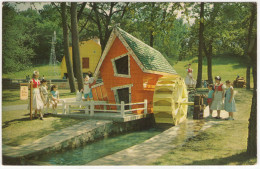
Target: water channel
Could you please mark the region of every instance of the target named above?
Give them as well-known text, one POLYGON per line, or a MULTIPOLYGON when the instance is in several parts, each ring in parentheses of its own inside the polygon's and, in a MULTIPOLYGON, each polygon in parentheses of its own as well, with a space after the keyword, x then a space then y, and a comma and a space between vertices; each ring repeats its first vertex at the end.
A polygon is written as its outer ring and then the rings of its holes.
MULTIPOLYGON (((170 124, 158 124, 155 128, 148 129, 148 130, 139 131, 128 133, 122 135, 112 136, 105 138, 75 149, 66 150, 66 151, 49 154, 43 155, 38 159, 39 164, 43 163, 47 165, 85 165, 90 162, 98 159, 115 153, 141 143, 145 141, 154 136, 159 134, 173 126, 170 124)), ((178 136, 171 142, 176 145, 180 145, 184 143, 188 137, 198 134, 196 133, 201 129, 204 124, 204 121, 195 121, 191 119, 187 119, 187 120, 178 126, 180 127, 176 135, 178 136)))
POLYGON ((83 165, 89 162, 117 152, 143 142, 148 139, 160 133, 165 129, 163 128, 152 128, 147 130, 128 133, 122 135, 109 137, 105 138, 75 149, 67 150, 65 152, 61 152, 50 154, 44 155, 37 160, 43 162, 44 162, 50 165, 83 165))

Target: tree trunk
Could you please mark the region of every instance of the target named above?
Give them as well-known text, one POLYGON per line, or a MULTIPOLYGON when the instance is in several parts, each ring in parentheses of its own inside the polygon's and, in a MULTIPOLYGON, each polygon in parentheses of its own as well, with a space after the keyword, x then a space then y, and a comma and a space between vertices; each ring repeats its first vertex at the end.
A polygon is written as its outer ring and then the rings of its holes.
POLYGON ((209 53, 207 59, 207 68, 208 78, 208 82, 209 84, 213 84, 212 71, 212 40, 209 45, 209 53))
MULTIPOLYGON (((250 57, 252 65, 252 69, 253 79, 254 85, 252 102, 250 116, 249 120, 248 135, 247 152, 249 156, 251 156, 256 157, 257 155, 257 37, 256 35, 250 36, 253 34, 250 34, 249 38, 248 53, 250 57)), ((250 21, 250 25, 254 25, 254 23, 256 20, 256 10, 257 8, 256 3, 252 3, 251 17, 250 21)), ((250 29, 254 28, 252 27, 254 26, 250 26, 250 29)), ((252 33, 252 30, 250 30, 248 31, 252 33)))
POLYGON ((66 6, 66 2, 62 2, 61 4, 62 16, 63 34, 64 43, 64 52, 66 64, 68 76, 70 87, 71 93, 75 92, 75 85, 74 76, 73 72, 72 67, 70 56, 69 49, 69 39, 67 23, 66 6))
POLYGON ((250 116, 249 121, 249 125, 248 130, 249 128, 248 135, 247 152, 249 156, 251 156, 256 157, 257 155, 257 90, 257 51, 257 38, 255 38, 255 40, 253 50, 254 50, 250 55, 250 56, 252 59, 253 67, 252 65, 252 70, 254 85, 252 102, 250 116))
POLYGON ((201 6, 200 15, 200 20, 199 37, 199 49, 198 62, 198 66, 197 83, 196 88, 200 88, 201 87, 202 77, 202 57, 203 43, 203 39, 204 23, 204 2, 201 2, 200 8, 201 6))
POLYGON ((152 29, 150 32, 150 46, 153 47, 154 37, 152 29))
MULTIPOLYGON (((154 39, 154 34, 153 36, 154 28, 152 28, 152 31, 151 29, 149 33, 150 37, 150 46, 153 47, 154 39)), ((154 20, 154 16, 155 18, 154 14, 153 9, 155 6, 155 2, 151 2, 152 7, 151 18, 150 23, 153 24, 154 20)))
POLYGON ((75 62, 72 64, 76 66, 76 76, 78 84, 78 90, 84 89, 83 88, 83 82, 82 71, 82 67, 80 55, 79 48, 79 42, 77 26, 77 2, 72 2, 71 5, 71 25, 72 41, 73 57, 75 61, 75 62))
POLYGON ((248 65, 246 71, 246 89, 250 89, 250 72, 251 66, 248 65))

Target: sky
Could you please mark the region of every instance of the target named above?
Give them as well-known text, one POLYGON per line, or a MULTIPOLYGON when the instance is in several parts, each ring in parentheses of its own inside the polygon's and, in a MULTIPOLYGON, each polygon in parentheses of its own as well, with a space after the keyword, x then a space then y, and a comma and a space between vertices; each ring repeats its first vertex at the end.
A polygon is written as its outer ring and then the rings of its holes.
MULTIPOLYGON (((35 9, 36 10, 40 10, 42 9, 44 5, 49 4, 51 3, 49 2, 40 2, 34 1, 33 3, 27 2, 8 2, 14 5, 12 6, 15 6, 18 11, 23 11, 28 9, 29 8, 35 9)), ((190 18, 189 20, 189 24, 191 25, 195 22, 195 18, 190 18)), ((177 11, 178 15, 177 13, 177 18, 180 18, 181 16, 181 11, 177 11)), ((186 17, 184 17, 184 24, 186 22, 187 24, 187 20, 185 20, 186 17)))

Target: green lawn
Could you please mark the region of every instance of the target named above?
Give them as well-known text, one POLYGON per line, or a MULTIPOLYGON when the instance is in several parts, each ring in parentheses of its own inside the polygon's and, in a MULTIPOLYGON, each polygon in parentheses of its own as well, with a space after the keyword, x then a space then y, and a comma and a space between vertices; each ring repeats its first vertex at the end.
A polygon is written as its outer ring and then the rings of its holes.
MULTIPOLYGON (((2 90, 2 106, 14 105, 27 104, 28 104, 28 100, 20 100, 20 90, 18 89, 4 89, 6 90, 2 90)), ((67 98, 76 97, 76 93, 70 93, 70 90, 68 89, 59 89, 60 95, 61 100, 63 98, 67 98)))
MULTIPOLYGON (((212 63, 212 72, 213 78, 218 75, 222 77, 222 82, 224 82, 227 80, 234 81, 238 74, 241 78, 242 77, 246 78, 246 67, 241 65, 240 63, 233 58, 227 58, 220 57, 218 58, 213 58, 212 63)), ((174 60, 170 61, 170 62, 179 75, 181 75, 184 79, 187 75, 186 68, 189 63, 193 64, 191 66, 193 70, 193 76, 196 80, 197 78, 198 66, 197 62, 197 58, 187 60, 175 62, 174 60)), ((207 64, 205 59, 204 58, 203 63, 202 78, 203 80, 207 80, 207 64)), ((252 72, 250 81, 251 83, 251 89, 253 86, 252 72)))
POLYGON ((21 110, 19 111, 6 111, 2 112, 2 143, 7 145, 14 146, 18 146, 18 145, 31 143, 36 140, 49 134, 53 132, 70 126, 78 123, 86 119, 75 119, 62 117, 54 117, 50 115, 46 117, 45 117, 43 121, 38 119, 30 120, 28 110, 21 110))
POLYGON ((41 78, 44 74, 45 79, 61 79, 61 75, 60 64, 59 64, 55 66, 46 65, 42 65, 35 67, 30 68, 26 70, 21 71, 12 73, 2 74, 2 78, 20 79, 25 79, 25 78, 28 74, 31 78, 34 70, 38 70, 40 74, 40 76, 41 78))
POLYGON ((235 121, 225 121, 206 130, 195 137, 191 139, 184 145, 171 150, 152 163, 150 165, 251 165, 256 163, 256 158, 249 158, 246 154, 248 130, 248 121, 250 114, 252 91, 248 91, 245 89, 236 89, 238 92, 235 97, 236 101, 237 111, 234 115, 235 121))

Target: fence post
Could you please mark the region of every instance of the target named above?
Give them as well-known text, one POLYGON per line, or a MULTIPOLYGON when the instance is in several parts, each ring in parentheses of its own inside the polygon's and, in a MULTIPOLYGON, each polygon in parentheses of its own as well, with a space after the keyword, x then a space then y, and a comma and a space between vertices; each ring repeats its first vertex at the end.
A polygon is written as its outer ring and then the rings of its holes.
POLYGON ((144 113, 146 116, 147 112, 147 105, 148 103, 146 98, 144 101, 144 113))
POLYGON ((94 114, 94 103, 91 99, 90 104, 90 115, 93 116, 94 114))
POLYGON ((89 114, 89 106, 91 106, 87 103, 86 105, 85 114, 89 114))
POLYGON ((66 106, 65 102, 62 102, 63 115, 64 114, 66 114, 66 106))
POLYGON ((124 101, 121 101, 121 114, 124 118, 125 114, 124 110, 125 111, 124 101))

